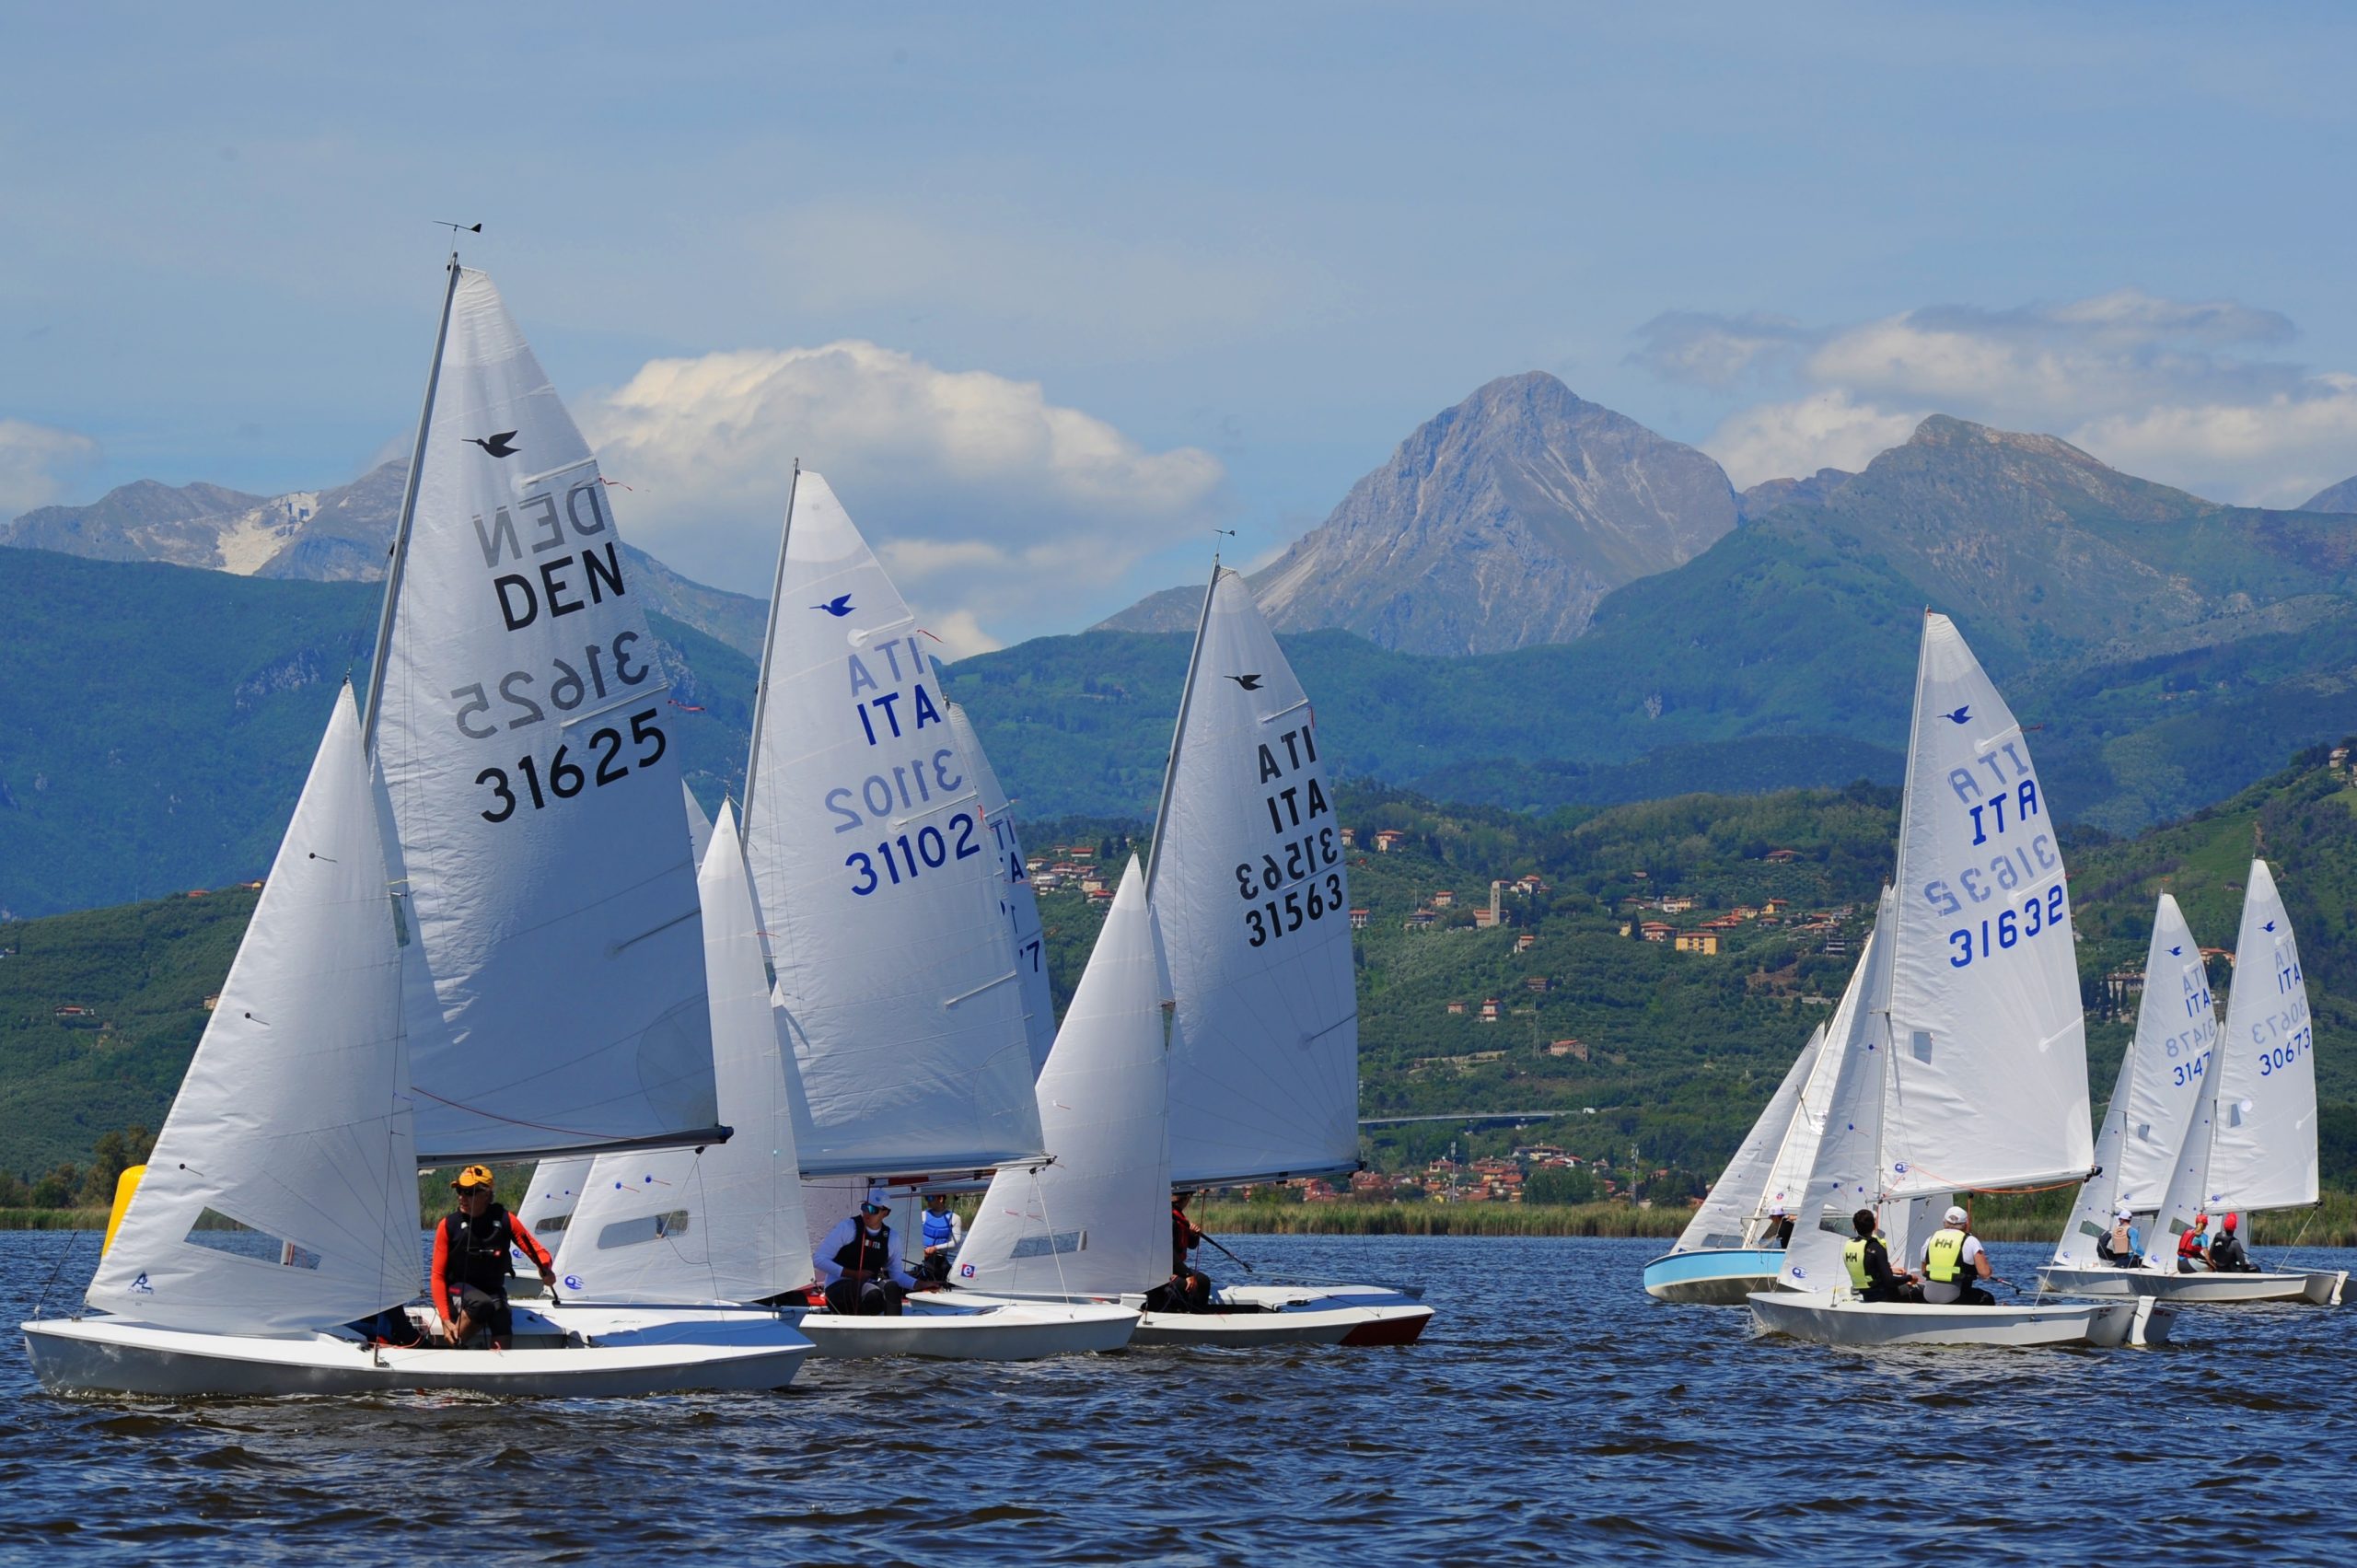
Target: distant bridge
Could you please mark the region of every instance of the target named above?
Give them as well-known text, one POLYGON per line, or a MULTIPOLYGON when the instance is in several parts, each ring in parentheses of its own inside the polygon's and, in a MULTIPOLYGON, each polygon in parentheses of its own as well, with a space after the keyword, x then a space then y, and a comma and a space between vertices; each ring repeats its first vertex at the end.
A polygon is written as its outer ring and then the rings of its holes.
POLYGON ((1487 1122, 1516 1123, 1596 1114, 1596 1108, 1582 1108, 1491 1112, 1466 1112, 1366 1119, 1361 1119, 1357 1124, 1363 1128, 1439 1122, 1470 1124, 1487 1122))

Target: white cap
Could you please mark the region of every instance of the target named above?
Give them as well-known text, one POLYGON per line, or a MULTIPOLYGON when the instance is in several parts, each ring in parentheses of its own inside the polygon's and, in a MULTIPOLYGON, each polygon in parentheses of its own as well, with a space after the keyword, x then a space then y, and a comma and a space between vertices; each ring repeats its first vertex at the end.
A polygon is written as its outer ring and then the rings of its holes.
POLYGON ((1968 1221, 1968 1214, 1961 1206, 1951 1205, 1945 1211, 1944 1223, 1951 1226, 1966 1225, 1968 1221))
POLYGON ((2119 1220, 2131 1220, 2133 1216, 2133 1211, 2131 1207, 2126 1204, 2121 1204, 2115 1209, 2115 1217, 2119 1220))
POLYGON ((1784 1205, 1780 1204, 1771 1206, 1769 1212, 1769 1218, 1782 1218, 1787 1217, 1787 1211, 1784 1205))

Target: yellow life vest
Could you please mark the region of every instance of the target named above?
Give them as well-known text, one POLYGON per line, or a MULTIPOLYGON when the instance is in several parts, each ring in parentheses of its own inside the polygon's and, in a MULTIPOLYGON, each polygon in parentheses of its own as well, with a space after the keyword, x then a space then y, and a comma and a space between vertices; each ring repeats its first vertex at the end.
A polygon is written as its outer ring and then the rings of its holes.
POLYGON ((1865 1265, 1867 1237, 1853 1237, 1843 1245, 1842 1258, 1853 1288, 1862 1293, 1870 1289, 1873 1283, 1865 1265))
POLYGON ((1965 1231, 1951 1227, 1937 1231, 1928 1241, 1926 1256, 1926 1272, 1929 1279, 1939 1283, 1958 1283, 1969 1273, 1963 1262, 1963 1248, 1968 1237, 1965 1231))

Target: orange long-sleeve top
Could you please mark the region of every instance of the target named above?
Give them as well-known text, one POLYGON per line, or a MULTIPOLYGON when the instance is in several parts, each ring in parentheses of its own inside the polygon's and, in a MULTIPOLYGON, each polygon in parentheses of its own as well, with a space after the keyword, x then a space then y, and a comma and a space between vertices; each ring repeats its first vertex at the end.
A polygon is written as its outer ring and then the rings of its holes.
MULTIPOLYGON (((435 1225, 430 1278, 431 1298, 438 1311, 454 1314, 457 1307, 447 1275, 449 1215, 435 1225)), ((530 1233, 518 1217, 510 1212, 506 1216, 511 1237, 540 1268, 552 1266, 552 1255, 530 1233)))

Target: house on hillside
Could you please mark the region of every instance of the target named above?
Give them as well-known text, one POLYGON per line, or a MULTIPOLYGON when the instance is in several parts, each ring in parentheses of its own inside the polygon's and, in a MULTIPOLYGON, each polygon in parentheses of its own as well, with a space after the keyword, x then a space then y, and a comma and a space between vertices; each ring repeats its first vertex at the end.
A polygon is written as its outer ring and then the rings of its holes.
POLYGON ((1340 831, 1341 844, 1345 849, 1354 847, 1356 840, 1356 829, 1349 827, 1342 827, 1340 831))
POLYGON ((1640 928, 1644 941, 1657 943, 1669 941, 1677 929, 1667 923, 1656 921, 1643 922, 1640 928))
POLYGON ((1449 889, 1434 890, 1431 897, 1432 907, 1435 909, 1446 909, 1453 906, 1455 898, 1454 890, 1449 889))
POLYGON ((1535 945, 1536 941, 1535 934, 1525 933, 1515 938, 1514 951, 1518 955, 1528 952, 1535 945))
POLYGON ((1515 881, 1514 886, 1523 897, 1533 897, 1544 894, 1549 890, 1549 886, 1536 872, 1526 874, 1515 881))
POLYGON ((1351 928, 1354 931, 1365 930, 1369 924, 1370 912, 1367 908, 1352 908, 1349 912, 1349 921, 1351 928))
POLYGON ((1672 897, 1666 897, 1662 900, 1659 906, 1663 912, 1672 914, 1688 912, 1693 909, 1695 900, 1689 896, 1679 895, 1672 897))
POLYGON ((1407 834, 1398 830, 1381 830, 1375 836, 1375 846, 1378 853, 1390 853, 1404 842, 1407 834))
POLYGON ((1410 932, 1429 932, 1437 921, 1437 917, 1431 910, 1420 909, 1403 921, 1403 929, 1410 932))
POLYGON ((1565 1039, 1550 1041, 1545 1049, 1548 1056, 1561 1058, 1569 1058, 1583 1062, 1589 1061, 1589 1049, 1584 1041, 1576 1039, 1565 1039))
POLYGON ((1446 1011, 1448 1016, 1464 1016, 1468 1009, 1468 1004, 1461 1000, 1449 1000, 1445 1005, 1446 1011))
POLYGON ((1499 999, 1492 997, 1484 999, 1480 1006, 1479 1021, 1485 1024, 1495 1024, 1501 1020, 1502 1009, 1499 999))
POLYGON ((1774 919, 1782 918, 1791 908, 1791 900, 1781 898, 1771 898, 1763 901, 1760 912, 1764 917, 1774 919))
POLYGON ((1797 859, 1798 852, 1789 848, 1779 848, 1769 851, 1763 858, 1768 864, 1788 864, 1797 859))
POLYGON ((1719 937, 1716 933, 1703 930, 1678 933, 1675 939, 1676 951, 1715 956, 1719 949, 1719 937))

